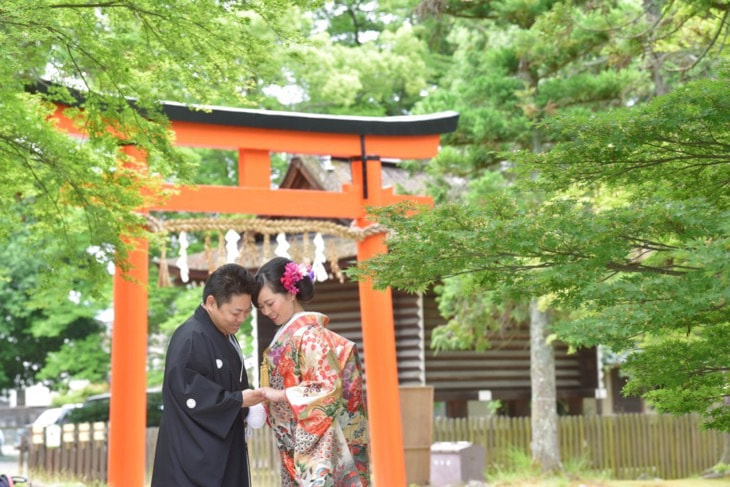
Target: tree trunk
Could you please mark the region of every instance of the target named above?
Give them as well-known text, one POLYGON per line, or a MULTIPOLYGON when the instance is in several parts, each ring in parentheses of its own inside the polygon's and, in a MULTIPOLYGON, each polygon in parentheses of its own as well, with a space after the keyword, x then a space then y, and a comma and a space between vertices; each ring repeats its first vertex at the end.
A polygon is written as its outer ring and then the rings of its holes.
MULTIPOLYGON (((658 96, 668 93, 668 88, 661 71, 661 66, 663 63, 663 54, 657 52, 651 47, 657 42, 655 29, 651 29, 645 42, 645 55, 654 83, 654 95, 658 96)), ((658 2, 655 0, 643 0, 648 25, 654 25, 660 17, 663 2, 658 2)))
POLYGON ((532 431, 531 444, 532 462, 540 466, 544 472, 556 472, 562 469, 558 442, 555 367, 554 348, 546 342, 546 332, 548 321, 548 316, 546 312, 540 310, 537 299, 532 299, 530 303, 530 316, 531 388, 532 392, 531 427, 532 431))
MULTIPOLYGON (((539 465, 544 472, 556 472, 562 470, 557 433, 557 413, 555 367, 554 348, 545 341, 548 321, 548 314, 540 310, 537 298, 530 300, 530 364, 531 386, 531 451, 533 464, 539 465)), ((525 59, 521 59, 519 66, 519 75, 537 95, 539 91, 539 80, 525 59)), ((534 129, 532 133, 532 152, 539 153, 543 150, 540 130, 534 129)))
MULTIPOLYGON (((726 432, 723 435, 723 450, 722 455, 718 463, 725 465, 730 465, 730 433, 726 432)), ((730 396, 724 396, 723 401, 724 407, 730 407, 730 396)))
POLYGON ((25 388, 23 387, 18 387, 15 389, 16 393, 16 406, 24 406, 26 405, 25 388))
POLYGON ((730 433, 723 433, 723 451, 722 456, 719 462, 725 465, 730 464, 730 433))
MULTIPOLYGON (((726 432, 722 434, 723 446, 723 450, 720 458, 716 464, 711 468, 705 471, 703 477, 706 478, 720 478, 726 476, 724 469, 726 466, 730 464, 730 432, 726 432)), ((730 406, 730 396, 725 396, 723 399, 723 406, 726 407, 730 406)))

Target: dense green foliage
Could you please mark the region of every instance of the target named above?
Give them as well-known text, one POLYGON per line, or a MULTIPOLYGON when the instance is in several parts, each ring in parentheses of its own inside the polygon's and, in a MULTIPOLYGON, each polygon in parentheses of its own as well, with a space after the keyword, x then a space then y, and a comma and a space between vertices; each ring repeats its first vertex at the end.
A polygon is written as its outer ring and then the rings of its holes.
MULTIPOLYGON (((700 412, 706 416, 708 427, 730 431, 730 411, 721 401, 727 395, 730 346, 728 250, 730 243, 727 182, 730 176, 730 80, 725 78, 692 82, 645 105, 584 117, 557 118, 543 128, 571 139, 542 154, 525 151, 518 155, 513 185, 488 185, 492 189, 468 204, 443 204, 410 218, 399 207, 381 211, 380 220, 395 231, 389 241, 390 254, 367 261, 360 271, 372 275, 378 284, 420 291, 449 276, 469 276, 456 281, 463 296, 475 296, 487 289, 490 299, 503 305, 543 295, 543 302, 564 313, 553 329, 560 338, 577 346, 602 344, 631 353, 625 366, 630 378, 626 391, 644 394, 658 409, 675 413, 700 412), (525 204, 525 194, 541 194, 540 204, 525 204)), ((480 329, 458 320, 468 340, 480 329)))
MULTIPOLYGON (((90 279, 102 279, 106 261, 124 257, 127 247, 120 236, 134 234, 141 220, 132 210, 141 206, 140 187, 150 187, 154 195, 160 178, 185 181, 193 175, 193 161, 186 152, 174 148, 158 103, 160 99, 199 103, 224 102, 245 104, 245 95, 256 86, 258 69, 266 60, 268 46, 278 37, 262 38, 260 32, 288 33, 277 23, 283 12, 296 2, 274 1, 249 4, 216 1, 174 2, 136 0, 132 2, 72 3, 15 1, 4 3, 0 11, 0 57, 0 98, 3 104, 0 123, 0 196, 5 204, 0 215, 0 242, 12 239, 14 229, 24 225, 35 235, 57 234, 55 263, 74 253, 81 237, 87 244, 104 250, 95 258, 87 257, 82 268, 90 279), (48 101, 77 103, 67 85, 79 90, 84 96, 76 108, 65 111, 89 134, 83 141, 65 136, 48 118, 55 106, 48 101), (132 143, 147 154, 152 178, 147 179, 123 169, 124 145, 132 143)), ((49 268, 48 276, 55 276, 55 268, 49 268)))
MULTIPOLYGON (((451 66, 443 71, 436 89, 414 109, 424 113, 453 108, 462 114, 458 130, 447 137, 441 154, 423 168, 443 183, 433 188, 438 207, 408 222, 397 217, 393 225, 411 241, 400 251, 393 247, 389 266, 377 264, 380 283, 421 290, 430 282, 439 282, 440 308, 450 323, 434 333, 434 344, 440 348, 488 347, 488 331, 508 321, 525 322, 525 302, 537 295, 556 323, 553 335, 577 345, 609 344, 618 351, 644 350, 631 354, 625 370, 633 377, 625 392, 642 393, 659 409, 676 412, 698 411, 706 415, 710 427, 728 430, 728 409, 711 409, 727 392, 728 349, 707 350, 694 336, 722 334, 723 325, 704 332, 724 310, 720 283, 713 293, 695 281, 697 275, 724 275, 715 262, 723 243, 709 253, 693 252, 688 265, 683 259, 693 246, 674 248, 677 238, 669 213, 682 215, 688 233, 681 239, 715 239, 725 215, 695 191, 699 185, 722 199, 727 193, 721 168, 728 148, 723 137, 707 129, 715 124, 722 135, 728 106, 719 94, 727 85, 692 85, 640 113, 639 106, 694 79, 712 78, 723 58, 730 6, 725 2, 577 2, 504 0, 497 2, 421 2, 420 12, 439 16, 440 52, 453 54, 451 66), (679 374, 670 367, 642 366, 642 359, 652 362, 652 342, 670 336, 694 351, 682 361, 698 365, 679 374), (608 304, 618 295, 636 315, 608 304), (637 297, 651 282, 656 294, 645 301, 637 297), (663 258, 679 264, 678 270, 655 263, 663 258), (570 151, 561 141, 582 140, 570 151), (646 265, 626 265, 627 258, 646 265), (682 286, 699 286, 688 294, 682 286), (666 332, 684 328, 686 334, 666 332), (637 110, 615 110, 630 105, 637 110), (589 188, 576 184, 593 181, 589 188)), ((394 217, 386 210, 384 222, 394 217)))
POLYGON ((62 389, 70 378, 83 378, 95 381, 106 380, 109 367, 108 347, 104 347, 105 331, 103 326, 97 319, 97 315, 106 303, 95 301, 91 298, 87 283, 79 279, 74 279, 71 272, 66 274, 68 279, 73 279, 73 293, 69 293, 67 285, 61 285, 44 293, 41 299, 36 293, 38 282, 45 277, 46 267, 43 262, 44 253, 55 245, 55 235, 46 236, 41 247, 33 248, 27 232, 17 231, 13 240, 0 247, 0 260, 3 264, 0 274, 0 312, 4 318, 0 323, 0 336, 4 344, 0 349, 0 389, 11 388, 34 384, 39 377, 51 385, 62 389))
POLYGON ((0 216, 0 245, 6 250, 0 262, 0 284, 7 294, 0 333, 3 340, 37 343, 36 351, 19 346, 3 348, 2 387, 25 384, 46 364, 49 368, 40 377, 49 382, 75 373, 72 363, 82 375, 96 379, 107 374, 97 366, 105 350, 85 332, 72 332, 72 313, 81 314, 95 328, 93 299, 109 299, 109 264, 124 262, 130 240, 124 239, 145 234, 144 220, 135 212, 144 202, 140 192, 157 195, 160 181, 194 181, 198 154, 175 147, 159 105, 159 99, 190 103, 227 103, 242 107, 255 104, 272 46, 297 37, 280 22, 289 8, 310 6, 306 1, 275 0, 251 3, 210 0, 182 1, 146 0, 90 2, 69 2, 12 0, 0 5, 0 216), (50 118, 58 102, 74 106, 64 112, 88 135, 82 138, 68 137, 50 118), (131 143, 146 154, 150 169, 146 174, 128 170, 126 148, 131 143), (68 293, 80 293, 80 305, 68 310, 68 293), (68 360, 75 353, 81 354, 77 360, 68 360))

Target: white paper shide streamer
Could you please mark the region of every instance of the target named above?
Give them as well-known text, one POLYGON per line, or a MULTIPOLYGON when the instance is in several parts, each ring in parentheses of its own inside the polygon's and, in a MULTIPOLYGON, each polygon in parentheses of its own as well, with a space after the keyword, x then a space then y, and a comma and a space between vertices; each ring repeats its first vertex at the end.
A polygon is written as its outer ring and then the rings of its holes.
POLYGON ((315 248, 314 259, 312 265, 312 270, 314 274, 314 278, 315 282, 323 282, 328 279, 328 275, 324 265, 326 261, 325 253, 325 243, 321 233, 318 232, 314 238, 313 241, 315 248))
POLYGON ((238 247, 238 242, 241 238, 238 232, 233 230, 229 230, 225 235, 226 247, 226 263, 234 263, 237 257, 239 252, 238 247))
POLYGON ((180 252, 179 257, 176 262, 176 264, 180 271, 180 278, 182 282, 187 283, 189 280, 189 269, 187 261, 187 253, 188 243, 187 234, 185 231, 181 231, 179 236, 180 252))
POLYGON ((274 252, 276 256, 283 257, 291 259, 288 249, 290 248, 290 244, 287 242, 285 233, 279 233, 276 238, 277 243, 277 247, 276 247, 274 252))

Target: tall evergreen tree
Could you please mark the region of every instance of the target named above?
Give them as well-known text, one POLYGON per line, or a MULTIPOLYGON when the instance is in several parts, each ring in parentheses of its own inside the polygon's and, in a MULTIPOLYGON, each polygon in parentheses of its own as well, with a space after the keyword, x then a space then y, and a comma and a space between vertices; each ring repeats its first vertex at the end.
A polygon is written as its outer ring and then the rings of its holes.
MULTIPOLYGON (((463 329, 449 344, 468 348, 473 342, 457 338, 483 335, 486 324, 496 320, 483 320, 484 315, 494 315, 517 298, 531 305, 532 360, 545 360, 533 368, 533 458, 549 470, 560 468, 560 461, 555 430, 554 391, 548 400, 538 386, 546 383, 545 375, 553 375, 545 311, 551 294, 536 286, 515 295, 494 292, 496 275, 510 283, 517 269, 536 271, 546 265, 538 259, 540 249, 551 233, 527 234, 501 241, 513 247, 494 246, 492 240, 502 235, 484 233, 485 228, 495 230, 484 217, 519 228, 521 218, 545 207, 551 194, 534 192, 509 170, 515 163, 513 151, 526 150, 537 155, 549 150, 563 138, 575 135, 551 131, 542 122, 558 116, 584 116, 624 106, 641 104, 687 78, 703 76, 712 71, 722 47, 717 41, 727 29, 727 5, 709 2, 603 2, 578 2, 505 0, 496 2, 423 1, 419 11, 437 16, 438 35, 447 42, 434 43, 453 53, 453 62, 429 97, 415 107, 418 113, 454 109, 461 113, 459 129, 445 138, 447 147, 423 169, 440 178, 459 176, 464 181, 463 202, 419 215, 412 222, 386 220, 415 243, 407 246, 397 237, 391 243, 391 255, 369 270, 382 273, 380 282, 414 289, 438 277, 453 276, 443 284, 442 310, 456 310, 454 301, 472 303, 473 314, 463 311, 453 315, 448 330, 463 329), (517 256, 523 259, 512 267, 498 262, 517 256), (444 219, 438 231, 430 224, 435 214, 444 219), (450 249, 435 257, 428 248, 450 249), (434 266, 423 266, 424 255, 434 259, 434 266), (515 186, 506 197, 502 185, 515 186), (501 169, 504 179, 489 173, 501 169), (457 296, 459 291, 469 293, 472 297, 457 296), (448 244, 442 239, 450 233, 448 244)), ((454 189, 445 185, 433 188, 439 204, 454 197, 454 189)), ((526 181, 535 175, 521 175, 526 181)))

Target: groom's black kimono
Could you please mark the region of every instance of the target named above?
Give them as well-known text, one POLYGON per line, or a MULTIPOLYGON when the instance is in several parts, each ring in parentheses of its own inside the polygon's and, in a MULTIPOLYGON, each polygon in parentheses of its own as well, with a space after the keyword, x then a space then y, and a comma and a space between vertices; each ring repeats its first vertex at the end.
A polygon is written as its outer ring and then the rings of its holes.
POLYGON ((214 325, 203 306, 199 306, 192 317, 180 326, 172 335, 167 353, 163 386, 163 416, 160 424, 151 483, 152 487, 249 487, 248 457, 245 443, 244 420, 249 408, 242 408, 242 390, 248 388, 248 378, 238 350, 214 325))

